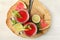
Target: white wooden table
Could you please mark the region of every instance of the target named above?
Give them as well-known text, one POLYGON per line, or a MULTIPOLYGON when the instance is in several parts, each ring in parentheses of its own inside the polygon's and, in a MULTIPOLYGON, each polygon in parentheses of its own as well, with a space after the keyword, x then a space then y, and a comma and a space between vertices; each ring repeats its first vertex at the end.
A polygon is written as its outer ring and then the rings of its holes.
MULTIPOLYGON (((60 40, 60 0, 38 0, 40 1, 48 8, 51 13, 52 19, 52 24, 50 29, 47 33, 40 37, 35 39, 29 39, 30 40, 60 40)), ((6 26, 6 19, 7 13, 10 7, 18 1, 19 0, 0 0, 0 40, 29 40, 25 38, 19 37, 12 33, 10 29, 6 26)))

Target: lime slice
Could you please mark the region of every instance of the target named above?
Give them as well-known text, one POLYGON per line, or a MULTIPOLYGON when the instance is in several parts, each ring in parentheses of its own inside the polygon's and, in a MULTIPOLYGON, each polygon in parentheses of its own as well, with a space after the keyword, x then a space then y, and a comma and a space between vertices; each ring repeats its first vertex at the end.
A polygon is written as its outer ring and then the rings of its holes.
POLYGON ((18 23, 14 25, 15 30, 18 32, 25 30, 23 27, 23 25, 19 23, 18 23))
POLYGON ((32 21, 35 23, 39 23, 40 21, 40 16, 38 15, 33 15, 32 17, 32 21))

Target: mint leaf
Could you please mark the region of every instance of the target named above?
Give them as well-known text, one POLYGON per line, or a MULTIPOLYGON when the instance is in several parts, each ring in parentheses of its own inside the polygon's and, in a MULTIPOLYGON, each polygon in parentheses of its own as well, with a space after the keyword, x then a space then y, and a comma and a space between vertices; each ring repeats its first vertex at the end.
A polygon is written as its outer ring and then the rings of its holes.
POLYGON ((38 33, 42 32, 39 30, 41 26, 40 27, 40 22, 35 24, 37 25, 37 33, 38 33))

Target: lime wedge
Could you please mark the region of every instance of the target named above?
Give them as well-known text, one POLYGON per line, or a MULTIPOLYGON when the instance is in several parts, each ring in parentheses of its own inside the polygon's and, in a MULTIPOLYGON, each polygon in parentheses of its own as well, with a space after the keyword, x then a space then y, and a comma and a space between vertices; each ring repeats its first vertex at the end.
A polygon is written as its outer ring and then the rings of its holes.
POLYGON ((23 27, 23 25, 19 23, 18 23, 14 25, 15 30, 18 32, 25 30, 23 27))
POLYGON ((39 23, 40 21, 40 16, 38 15, 33 15, 32 17, 32 21, 35 23, 39 23))

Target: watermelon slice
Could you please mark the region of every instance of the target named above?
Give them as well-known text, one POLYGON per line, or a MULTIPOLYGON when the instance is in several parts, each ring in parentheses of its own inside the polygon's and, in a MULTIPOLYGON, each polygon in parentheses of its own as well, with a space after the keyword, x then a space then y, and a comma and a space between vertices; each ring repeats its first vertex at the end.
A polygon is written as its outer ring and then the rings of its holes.
POLYGON ((20 9, 20 11, 18 12, 20 16, 21 17, 16 17, 16 20, 21 23, 24 23, 28 21, 29 19, 29 15, 28 11, 24 9, 20 9))
POLYGON ((16 10, 19 11, 21 9, 27 9, 27 8, 24 2, 20 1, 17 3, 16 10))
POLYGON ((24 26, 28 25, 31 26, 27 29, 30 29, 28 31, 24 31, 25 34, 29 37, 34 36, 37 32, 37 27, 34 23, 30 22, 28 23, 24 26))
POLYGON ((45 21, 46 20, 42 19, 40 21, 41 29, 39 30, 43 30, 46 29, 48 25, 45 21))

